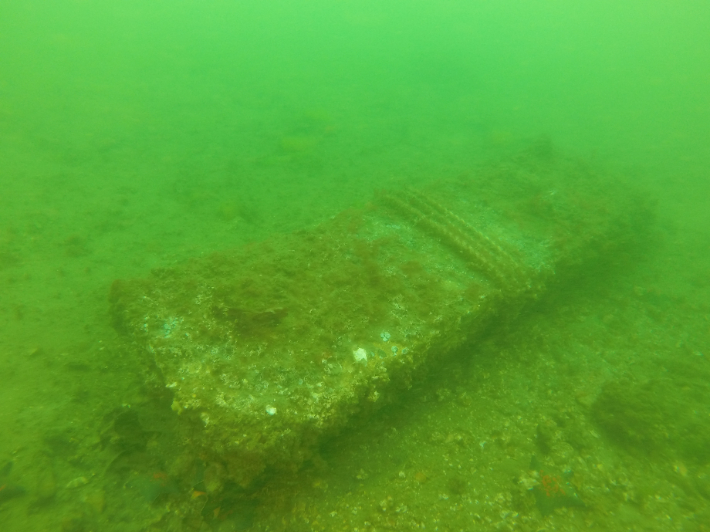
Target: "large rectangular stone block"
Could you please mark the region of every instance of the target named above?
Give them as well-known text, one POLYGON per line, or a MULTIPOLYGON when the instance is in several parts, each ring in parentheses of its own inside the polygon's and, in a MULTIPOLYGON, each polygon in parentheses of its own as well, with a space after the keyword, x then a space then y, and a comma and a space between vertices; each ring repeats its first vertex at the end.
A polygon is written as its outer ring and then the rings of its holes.
POLYGON ((230 478, 246 487, 267 468, 297 469, 323 439, 349 423, 354 416, 379 407, 409 387, 412 377, 422 377, 493 320, 510 320, 563 275, 571 275, 637 239, 650 219, 645 203, 611 176, 592 170, 581 163, 545 152, 524 154, 512 160, 477 169, 473 174, 415 189, 404 187, 379 193, 369 205, 344 212, 317 227, 155 271, 143 279, 115 282, 110 295, 116 327, 154 362, 161 383, 174 393, 173 408, 181 418, 190 443, 199 455, 223 464, 230 478))

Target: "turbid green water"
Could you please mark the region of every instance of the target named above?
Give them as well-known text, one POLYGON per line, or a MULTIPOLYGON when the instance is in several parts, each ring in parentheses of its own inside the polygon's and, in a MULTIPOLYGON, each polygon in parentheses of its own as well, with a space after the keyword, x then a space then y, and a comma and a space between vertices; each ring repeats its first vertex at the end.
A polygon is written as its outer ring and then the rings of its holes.
POLYGON ((0 8, 0 531, 274 530, 706 530, 710 521, 710 200, 710 9, 705 2, 284 1, 4 1, 0 8), (268 479, 248 493, 228 486, 212 499, 202 494, 214 469, 187 473, 169 402, 150 393, 145 360, 126 351, 112 327, 106 298, 112 282, 194 257, 311 226, 366 200, 393 179, 418 183, 461 175, 483 161, 516 153, 542 138, 594 165, 619 171, 658 202, 653 242, 638 260, 554 293, 509 330, 493 332, 475 351, 413 388, 403 401, 323 448, 321 455, 293 478, 268 479))

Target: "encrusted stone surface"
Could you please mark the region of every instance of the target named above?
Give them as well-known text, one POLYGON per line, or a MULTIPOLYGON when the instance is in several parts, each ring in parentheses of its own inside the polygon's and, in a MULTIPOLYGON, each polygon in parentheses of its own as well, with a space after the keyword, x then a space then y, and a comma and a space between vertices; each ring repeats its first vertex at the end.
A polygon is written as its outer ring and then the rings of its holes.
POLYGON ((599 175, 574 161, 538 154, 491 166, 453 181, 438 182, 419 190, 394 190, 378 195, 370 206, 345 212, 318 227, 152 272, 148 278, 115 282, 110 295, 116 327, 153 360, 164 385, 174 393, 173 410, 184 419, 189 442, 202 455, 225 465, 229 477, 246 487, 267 467, 294 469, 307 459, 321 440, 344 426, 355 416, 386 403, 454 349, 473 338, 491 320, 513 319, 523 305, 539 297, 561 274, 575 271, 600 255, 620 249, 647 221, 648 212, 641 202, 607 176, 599 175))

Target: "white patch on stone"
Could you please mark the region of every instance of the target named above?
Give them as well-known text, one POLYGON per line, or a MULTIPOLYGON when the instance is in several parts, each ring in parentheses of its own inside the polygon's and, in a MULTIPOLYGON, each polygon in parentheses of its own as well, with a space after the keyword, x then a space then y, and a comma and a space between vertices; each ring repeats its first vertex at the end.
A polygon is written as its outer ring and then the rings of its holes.
POLYGON ((353 355, 356 363, 362 363, 367 364, 367 352, 362 348, 358 348, 357 350, 353 351, 353 355))

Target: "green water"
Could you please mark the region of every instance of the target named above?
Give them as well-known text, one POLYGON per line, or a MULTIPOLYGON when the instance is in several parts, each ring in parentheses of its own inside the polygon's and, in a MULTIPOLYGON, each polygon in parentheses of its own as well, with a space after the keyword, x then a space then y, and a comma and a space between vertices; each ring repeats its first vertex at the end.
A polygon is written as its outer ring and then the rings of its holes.
POLYGON ((710 6, 700 1, 284 1, 179 1, 1 0, 0 13, 0 531, 304 530, 706 530, 710 521, 710 103, 710 6), (251 493, 231 493, 209 502, 179 471, 182 443, 173 436, 174 415, 146 386, 147 361, 124 349, 109 318, 107 295, 114 279, 142 276, 154 268, 311 226, 367 199, 393 179, 417 183, 458 176, 486 160, 514 154, 542 138, 550 139, 558 150, 620 173, 658 201, 654 243, 634 266, 556 293, 504 334, 490 334, 469 362, 454 362, 411 391, 403 403, 335 442, 293 479, 269 481, 251 493), (536 503, 542 470, 585 505, 536 503), (159 450, 167 469, 145 472, 144 465, 159 450), (116 451, 115 440, 141 452, 116 451))

